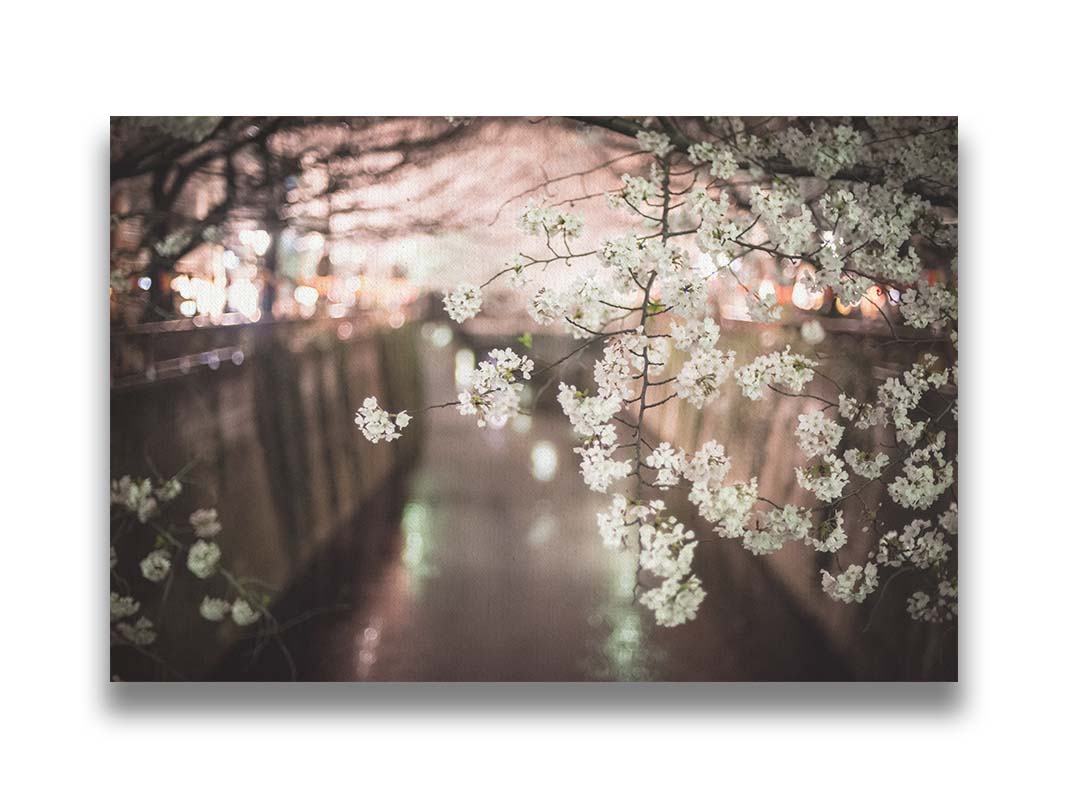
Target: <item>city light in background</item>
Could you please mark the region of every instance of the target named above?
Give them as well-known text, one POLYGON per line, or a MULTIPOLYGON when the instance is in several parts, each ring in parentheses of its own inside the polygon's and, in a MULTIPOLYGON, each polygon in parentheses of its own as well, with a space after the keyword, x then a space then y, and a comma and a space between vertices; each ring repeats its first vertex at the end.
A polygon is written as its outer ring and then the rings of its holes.
MULTIPOLYGON (((500 253, 516 245, 516 234, 509 218, 519 208, 495 208, 486 194, 464 185, 452 156, 408 170, 402 180, 374 181, 375 170, 389 170, 403 161, 402 151, 371 146, 363 158, 348 156, 342 133, 326 131, 316 143, 322 158, 303 158, 273 174, 285 187, 270 214, 263 213, 268 194, 253 194, 242 213, 192 233, 188 243, 177 230, 164 243, 181 254, 170 264, 147 274, 119 271, 112 285, 130 289, 112 293, 112 320, 128 324, 149 319, 195 319, 198 325, 323 317, 337 319, 379 311, 387 324, 396 329, 412 316, 404 308, 423 295, 434 294, 464 278, 484 277, 499 269, 500 253), (404 216, 397 203, 409 197, 431 198, 439 217, 450 213, 436 188, 445 175, 457 183, 448 196, 462 196, 469 207, 464 224, 425 231, 404 216), (331 162, 328 153, 339 146, 347 156, 331 162), (390 229, 388 237, 373 232, 390 229)), ((798 278, 813 275, 812 265, 755 254, 732 260, 689 249, 698 274, 707 282, 707 300, 725 319, 750 320, 746 285, 764 302, 783 308, 785 323, 800 325, 810 314, 825 319, 878 322, 882 314, 897 319, 893 298, 872 297, 846 305, 828 291, 814 292, 798 278)), ((217 178, 191 183, 184 201, 193 220, 207 217, 221 196, 217 178)), ((485 155, 500 149, 500 137, 510 134, 489 128, 467 157, 484 166, 485 155)), ((495 285, 496 310, 510 306, 519 320, 525 300, 517 291, 511 301, 499 302, 508 288, 495 285)), ((519 149, 539 175, 545 156, 561 152, 547 140, 544 153, 519 149)), ((138 227, 120 222, 113 235, 116 242, 136 242, 138 227)), ((137 195, 119 191, 113 201, 115 213, 128 214, 137 195)), ((298 132, 278 139, 279 149, 306 150, 298 132)), ((559 161, 554 168, 559 173, 573 172, 575 165, 559 161)), ((823 232, 823 246, 836 247, 832 232, 823 232)), ((145 265, 143 252, 129 262, 136 269, 145 265)), ((556 277, 551 270, 541 277, 550 286, 556 277)), ((246 135, 259 136, 261 126, 251 126, 246 135)), ((426 119, 420 125, 429 130, 435 123, 426 119)))

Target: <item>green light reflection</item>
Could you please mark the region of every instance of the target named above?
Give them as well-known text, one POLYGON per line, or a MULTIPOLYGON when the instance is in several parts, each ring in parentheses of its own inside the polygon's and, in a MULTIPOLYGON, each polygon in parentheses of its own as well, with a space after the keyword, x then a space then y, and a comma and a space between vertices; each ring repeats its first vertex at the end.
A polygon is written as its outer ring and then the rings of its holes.
POLYGON ((437 574, 437 568, 430 562, 433 551, 432 522, 432 514, 430 508, 421 502, 413 501, 406 504, 401 517, 401 527, 404 545, 401 560, 411 577, 412 593, 419 594, 424 579, 437 574))
POLYGON ((663 657, 651 645, 648 640, 646 627, 647 621, 642 615, 640 607, 633 602, 634 557, 620 557, 613 560, 612 574, 608 578, 609 598, 599 606, 589 621, 595 632, 592 645, 593 652, 586 665, 591 677, 596 680, 647 681, 657 679, 656 665, 663 657))

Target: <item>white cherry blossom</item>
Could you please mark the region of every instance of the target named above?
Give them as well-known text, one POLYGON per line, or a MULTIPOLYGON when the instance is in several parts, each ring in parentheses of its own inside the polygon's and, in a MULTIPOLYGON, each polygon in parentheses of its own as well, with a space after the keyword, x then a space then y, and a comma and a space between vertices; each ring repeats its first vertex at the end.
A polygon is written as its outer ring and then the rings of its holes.
POLYGON ((459 284, 456 289, 444 298, 444 308, 449 317, 457 323, 461 323, 476 316, 480 312, 483 300, 480 288, 469 283, 459 284))
POLYGON ((221 549, 217 543, 201 539, 197 541, 190 547, 187 557, 187 568, 198 578, 205 579, 216 573, 221 557, 221 549))
POLYGON ((380 441, 392 441, 400 438, 402 430, 410 423, 411 417, 404 411, 392 414, 379 407, 377 398, 372 396, 364 399, 361 407, 355 417, 355 424, 367 440, 376 443, 380 441))
POLYGON ((163 580, 169 572, 171 567, 171 557, 168 551, 162 549, 158 549, 149 553, 140 563, 140 569, 143 577, 152 582, 157 583, 163 580))

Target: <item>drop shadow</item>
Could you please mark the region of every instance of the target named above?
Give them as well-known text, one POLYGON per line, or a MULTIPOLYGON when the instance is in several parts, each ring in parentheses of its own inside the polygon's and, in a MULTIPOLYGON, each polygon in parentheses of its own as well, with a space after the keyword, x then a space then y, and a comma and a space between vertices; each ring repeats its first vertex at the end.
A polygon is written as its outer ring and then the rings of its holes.
POLYGON ((895 716, 951 716, 964 710, 966 693, 959 683, 899 683, 577 684, 573 683, 461 684, 430 683, 414 684, 281 684, 277 683, 119 684, 104 686, 104 712, 118 716, 158 715, 341 716, 381 715, 398 716, 459 713, 490 717, 506 716, 516 712, 537 716, 621 715, 653 716, 665 713, 684 715, 733 715, 756 716, 814 712, 839 717, 867 716, 873 713, 895 716))

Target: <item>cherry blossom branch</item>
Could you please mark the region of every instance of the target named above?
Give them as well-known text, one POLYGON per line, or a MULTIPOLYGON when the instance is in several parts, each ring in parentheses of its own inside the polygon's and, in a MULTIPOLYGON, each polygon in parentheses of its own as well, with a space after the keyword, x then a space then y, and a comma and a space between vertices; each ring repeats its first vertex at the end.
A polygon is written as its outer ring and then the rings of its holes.
POLYGON ((578 171, 554 178, 547 179, 538 185, 511 196, 500 205, 493 219, 486 227, 492 227, 499 219, 503 209, 516 200, 552 185, 572 178, 581 177, 592 174, 620 161, 642 155, 643 151, 638 150, 617 157, 585 170, 578 171))
POLYGON ((789 397, 800 398, 807 398, 816 400, 825 404, 824 409, 832 407, 837 407, 837 403, 818 396, 807 393, 792 393, 779 389, 771 384, 768 384, 768 388, 780 395, 789 397))
MULTIPOLYGON (((647 341, 642 352, 643 366, 641 376, 641 389, 638 398, 640 402, 634 432, 634 442, 642 442, 642 428, 646 411, 650 407, 645 403, 649 386, 649 372, 650 362, 647 341)), ((664 174, 662 186, 663 201, 660 223, 661 241, 665 243, 668 239, 669 227, 670 182, 670 168, 669 157, 663 157, 662 162, 664 174)), ((653 268, 644 287, 644 293, 641 310, 641 319, 638 327, 644 332, 649 319, 649 304, 652 288, 658 273, 653 268)), ((633 472, 636 478, 635 497, 641 499, 641 487, 644 483, 641 473, 642 463, 639 448, 635 448, 637 452, 633 472)), ((640 561, 642 546, 640 537, 637 537, 638 561, 635 571, 634 595, 635 599, 640 580, 640 561)), ((672 395, 668 400, 677 395, 672 395)))
MULTIPOLYGON (((665 398, 654 403, 650 404, 644 406, 642 410, 650 410, 657 407, 665 404, 678 396, 677 393, 673 393, 665 398)), ((651 386, 651 383, 647 384, 651 386)))
POLYGON ((593 338, 589 339, 566 355, 554 362, 538 369, 531 374, 531 378, 560 365, 589 346, 597 342, 601 339, 632 332, 636 329, 631 328, 617 331, 593 333, 593 338))

